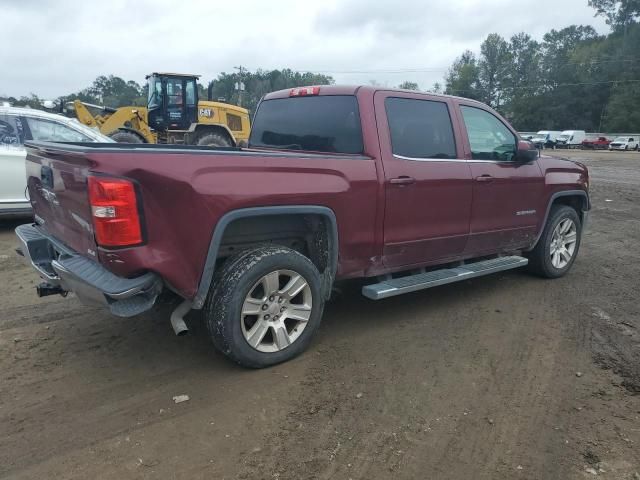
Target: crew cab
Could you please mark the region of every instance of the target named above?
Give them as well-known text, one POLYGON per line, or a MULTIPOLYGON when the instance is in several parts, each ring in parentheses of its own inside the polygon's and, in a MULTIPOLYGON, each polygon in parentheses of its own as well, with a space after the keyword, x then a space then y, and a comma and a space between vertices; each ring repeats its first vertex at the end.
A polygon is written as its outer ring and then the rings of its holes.
POLYGON ((40 295, 74 292, 83 301, 105 305, 116 316, 134 316, 150 309, 163 291, 181 300, 170 317, 177 335, 187 330, 183 317, 195 309, 208 327, 214 346, 237 363, 249 367, 263 367, 287 360, 306 349, 319 325, 325 303, 338 279, 363 278, 362 295, 375 300, 523 266, 547 279, 566 275, 576 258, 589 208, 588 169, 576 162, 543 156, 497 113, 477 100, 376 87, 313 86, 266 94, 257 108, 248 148, 218 148, 185 146, 28 142, 27 175, 35 222, 17 227, 20 250, 44 280, 37 288, 40 295))
POLYGON ((607 149, 612 141, 605 137, 600 137, 596 138, 589 138, 582 141, 582 149, 607 149))

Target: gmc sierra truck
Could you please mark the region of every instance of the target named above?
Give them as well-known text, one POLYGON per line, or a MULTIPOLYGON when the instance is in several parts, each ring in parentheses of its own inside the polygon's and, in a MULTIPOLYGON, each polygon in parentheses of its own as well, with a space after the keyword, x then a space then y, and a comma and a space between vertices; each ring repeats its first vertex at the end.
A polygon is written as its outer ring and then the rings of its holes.
POLYGON ((579 163, 540 155, 531 143, 520 140, 515 130, 496 112, 477 101, 449 96, 373 87, 317 86, 273 92, 264 97, 257 108, 248 148, 216 148, 184 146, 29 142, 26 162, 28 186, 36 222, 16 227, 21 252, 44 280, 37 289, 39 295, 75 293, 81 301, 102 304, 116 316, 129 317, 150 310, 163 291, 180 299, 170 318, 177 335, 187 330, 183 317, 192 310, 199 310, 215 346, 234 361, 248 367, 263 367, 285 361, 304 351, 318 329, 325 304, 337 279, 362 278, 362 295, 374 300, 520 267, 547 278, 563 277, 575 261, 589 208, 588 170, 579 163))

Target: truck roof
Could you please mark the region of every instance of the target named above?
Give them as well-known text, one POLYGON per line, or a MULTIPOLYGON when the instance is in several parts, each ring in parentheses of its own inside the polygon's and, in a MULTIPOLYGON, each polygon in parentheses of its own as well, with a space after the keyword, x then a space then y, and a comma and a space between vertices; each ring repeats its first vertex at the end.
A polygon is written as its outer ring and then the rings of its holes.
POLYGON ((480 102, 471 99, 450 95, 425 91, 419 91, 377 86, 365 85, 316 85, 314 86, 308 86, 294 87, 272 92, 265 95, 263 100, 266 100, 289 97, 290 93, 293 88, 308 88, 317 87, 321 88, 318 95, 354 95, 360 91, 367 91, 373 93, 380 91, 391 91, 416 94, 418 95, 435 96, 446 98, 452 98, 485 105, 480 102))

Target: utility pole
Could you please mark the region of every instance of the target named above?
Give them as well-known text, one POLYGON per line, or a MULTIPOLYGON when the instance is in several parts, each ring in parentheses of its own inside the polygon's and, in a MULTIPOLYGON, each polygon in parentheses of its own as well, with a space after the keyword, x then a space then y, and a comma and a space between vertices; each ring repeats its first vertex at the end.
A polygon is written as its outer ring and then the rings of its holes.
POLYGON ((243 66, 234 66, 234 69, 238 70, 238 75, 239 79, 235 86, 237 91, 238 91, 238 106, 242 107, 242 101, 243 93, 245 89, 245 86, 243 82, 243 73, 247 71, 246 70, 243 66))

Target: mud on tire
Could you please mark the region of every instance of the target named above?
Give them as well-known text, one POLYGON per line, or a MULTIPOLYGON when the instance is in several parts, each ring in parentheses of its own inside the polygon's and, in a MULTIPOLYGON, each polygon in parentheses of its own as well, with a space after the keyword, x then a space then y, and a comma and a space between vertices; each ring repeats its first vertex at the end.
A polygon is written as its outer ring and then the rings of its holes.
POLYGON ((276 246, 266 246, 243 252, 227 260, 215 276, 203 313, 209 333, 216 348, 236 363, 249 368, 261 368, 284 362, 302 353, 309 345, 320 324, 324 305, 321 289, 321 276, 311 260, 299 253, 288 248, 276 246), (306 285, 297 293, 298 285, 306 285), (299 321, 304 315, 307 320, 299 321))

